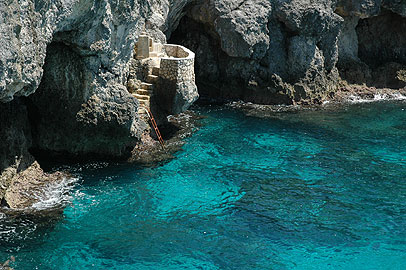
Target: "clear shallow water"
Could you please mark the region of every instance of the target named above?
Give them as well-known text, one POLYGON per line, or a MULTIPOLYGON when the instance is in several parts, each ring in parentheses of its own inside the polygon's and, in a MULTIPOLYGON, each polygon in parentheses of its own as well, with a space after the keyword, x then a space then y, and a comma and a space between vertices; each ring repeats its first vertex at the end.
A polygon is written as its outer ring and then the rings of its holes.
POLYGON ((10 218, 0 217, 0 260, 5 260, 13 254, 16 258, 15 269, 22 269, 406 269, 406 103, 375 103, 354 105, 341 110, 276 114, 275 117, 263 119, 245 116, 237 111, 222 108, 202 109, 200 113, 207 115, 202 128, 190 138, 175 160, 154 168, 143 168, 124 165, 107 166, 101 165, 71 168, 80 179, 80 184, 71 191, 72 201, 61 217, 49 221, 28 216, 10 218))

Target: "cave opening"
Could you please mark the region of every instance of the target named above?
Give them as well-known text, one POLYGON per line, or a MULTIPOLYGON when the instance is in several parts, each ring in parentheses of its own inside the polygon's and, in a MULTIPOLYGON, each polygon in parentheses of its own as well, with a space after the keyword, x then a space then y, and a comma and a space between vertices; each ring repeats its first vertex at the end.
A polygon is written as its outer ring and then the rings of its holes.
MULTIPOLYGON (((197 102, 198 104, 209 103, 224 103, 231 97, 223 97, 224 91, 219 90, 224 82, 226 65, 225 64, 229 58, 221 48, 220 38, 211 25, 196 20, 186 13, 182 18, 181 18, 177 27, 170 35, 168 39, 168 43, 181 45, 191 50, 196 54, 195 63, 196 85, 197 85, 200 98, 197 102)), ((229 93, 238 96, 240 95, 236 91, 229 93)))
POLYGON ((357 52, 358 61, 353 62, 346 66, 339 66, 341 76, 350 83, 359 84, 364 84, 370 87, 383 88, 398 89, 406 87, 406 40, 403 35, 406 31, 406 18, 399 15, 388 10, 383 9, 379 15, 359 20, 355 28, 358 49, 357 52))
POLYGON ((406 18, 385 9, 379 16, 372 17, 364 19, 360 19, 356 29, 358 40, 358 55, 361 60, 372 68, 376 68, 390 62, 395 62, 401 64, 406 64, 406 40, 404 37, 406 30, 406 18))
POLYGON ((224 104, 233 101, 242 101, 260 104, 292 104, 291 92, 285 87, 284 80, 289 83, 289 75, 287 71, 287 53, 288 39, 297 33, 286 28, 284 24, 276 20, 269 21, 267 26, 275 33, 273 44, 264 45, 264 54, 249 53, 248 54, 231 53, 226 49, 230 47, 249 46, 245 41, 240 44, 239 32, 227 37, 226 31, 234 31, 228 22, 224 22, 224 29, 220 29, 213 18, 205 18, 193 8, 185 13, 175 30, 169 34, 168 43, 179 44, 188 48, 196 54, 195 65, 196 82, 200 97, 197 104, 224 104), (226 43, 227 38, 232 40, 230 45, 226 43))
POLYGON ((75 147, 75 144, 80 145, 79 137, 74 134, 79 134, 76 124, 76 114, 81 108, 82 103, 87 99, 85 80, 86 82, 86 69, 84 57, 77 52, 74 47, 67 44, 56 39, 47 46, 45 59, 43 67, 43 73, 41 81, 35 93, 25 98, 24 103, 28 111, 28 116, 32 137, 32 145, 29 151, 42 166, 47 168, 46 164, 56 160, 61 161, 77 160, 81 155, 71 155, 67 150, 75 147))

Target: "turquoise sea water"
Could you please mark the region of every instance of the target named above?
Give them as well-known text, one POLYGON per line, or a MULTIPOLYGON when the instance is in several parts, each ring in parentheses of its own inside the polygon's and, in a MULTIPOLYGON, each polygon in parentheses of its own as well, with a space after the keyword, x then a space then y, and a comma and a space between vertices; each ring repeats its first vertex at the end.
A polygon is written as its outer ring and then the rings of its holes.
POLYGON ((187 142, 182 151, 176 154, 176 159, 157 167, 147 168, 124 165, 110 165, 96 164, 69 168, 80 180, 71 192, 71 202, 65 209, 61 218, 47 222, 30 216, 14 217, 0 216, 0 261, 5 260, 13 254, 16 258, 15 269, 341 269, 406 269, 406 103, 381 103, 352 105, 338 110, 280 113, 268 118, 249 117, 236 110, 217 107, 198 109, 206 118, 202 120, 203 125, 187 142))

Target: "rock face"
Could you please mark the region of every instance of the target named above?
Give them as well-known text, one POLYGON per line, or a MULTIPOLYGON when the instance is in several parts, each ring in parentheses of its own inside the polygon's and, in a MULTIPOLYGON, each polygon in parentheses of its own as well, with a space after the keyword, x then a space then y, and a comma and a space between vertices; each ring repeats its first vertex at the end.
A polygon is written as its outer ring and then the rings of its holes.
POLYGON ((104 155, 121 156, 128 147, 134 146, 146 123, 140 123, 136 114, 138 102, 126 92, 125 84, 128 68, 127 62, 130 58, 137 32, 148 16, 141 13, 152 13, 150 3, 103 1, 47 1, 28 1, 24 5, 16 1, 0 7, 2 19, 1 28, 6 33, 0 37, 0 45, 11 49, 3 53, 0 63, 2 67, 9 67, 0 69, 0 100, 7 101, 14 96, 26 96, 36 92, 29 97, 29 107, 34 141, 32 146, 46 151, 63 152, 79 155, 88 153, 104 155))
POLYGON ((341 77, 351 83, 360 84, 365 84, 372 87, 397 89, 406 87, 406 83, 403 75, 406 70, 406 58, 404 32, 406 30, 405 5, 404 1, 392 0, 377 1, 373 0, 364 0, 360 1, 339 1, 339 7, 336 12, 345 19, 344 27, 339 38, 339 60, 338 65, 341 77))
POLYGON ((97 78, 110 74, 116 77, 116 83, 125 80, 126 73, 125 71, 136 34, 137 25, 146 19, 141 12, 150 12, 151 6, 148 2, 141 4, 131 1, 97 1, 84 0, 60 1, 47 0, 37 1, 23 1, 12 0, 0 2, 0 23, 1 27, 0 46, 8 49, 1 52, 0 95, 0 101, 10 101, 14 95, 27 96, 36 90, 42 78, 43 67, 47 51, 47 47, 52 41, 64 43, 72 49, 77 51, 80 57, 93 59, 93 66, 89 67, 97 78))
POLYGON ((62 153, 77 157, 88 155, 96 155, 106 157, 122 157, 130 153, 146 127, 146 123, 140 119, 137 113, 138 101, 129 94, 125 86, 128 74, 128 63, 133 51, 135 40, 145 24, 149 25, 154 36, 164 41, 165 37, 158 27, 164 25, 170 3, 166 2, 161 3, 153 1, 67 0, 58 1, 54 0, 24 1, 11 0, 0 2, 0 113, 1 117, 0 142, 0 200, 11 207, 27 205, 22 200, 16 201, 9 195, 22 188, 12 183, 30 182, 36 184, 39 177, 44 181, 54 176, 44 174, 28 150, 34 149, 54 154, 62 153), (21 96, 27 97, 22 101, 21 96))
POLYGON ((32 143, 27 114, 27 110, 23 103, 19 100, 16 100, 12 102, 4 104, 0 103, 0 173, 0 201, 4 204, 3 200, 6 192, 11 184, 13 177, 30 166, 35 159, 29 154, 28 149, 32 143))
POLYGON ((0 205, 9 207, 13 209, 22 209, 30 206, 37 201, 43 187, 64 177, 65 175, 61 173, 48 174, 43 172, 39 165, 28 151, 32 144, 32 139, 27 116, 28 112, 25 105, 19 98, 13 101, 5 104, 0 104, 0 140, 2 143, 0 145, 0 205))
MULTIPOLYGON (((46 54, 50 58, 48 47, 51 42, 66 45, 84 63, 85 75, 83 82, 86 99, 101 89, 119 88, 124 85, 128 74, 128 64, 136 36, 145 24, 151 35, 164 43, 165 35, 197 52, 197 76, 202 86, 202 92, 212 96, 240 99, 262 103, 287 103, 304 99, 319 99, 334 90, 339 79, 338 67, 342 67, 344 76, 349 62, 356 62, 358 69, 365 69, 364 62, 369 65, 365 58, 383 49, 383 44, 394 44, 386 48, 385 55, 393 54, 403 43, 398 41, 403 30, 403 21, 406 14, 406 3, 398 0, 324 0, 320 1, 298 0, 210 0, 121 1, 117 2, 106 0, 94 2, 89 0, 59 1, 48 0, 20 2, 14 0, 0 5, 0 46, 8 49, 0 51, 0 100, 9 101, 15 96, 26 96, 35 92, 43 78, 43 70, 46 54), (371 39, 379 41, 374 49, 368 47, 371 39), (391 22, 400 27, 390 27, 391 22)), ((403 66, 404 58, 394 60, 403 66)), ((396 54, 404 55, 402 50, 396 54)), ((387 56, 383 61, 391 60, 387 56)), ((131 136, 138 136, 133 131, 131 136)))
POLYGON ((371 84, 378 87, 405 87, 403 83, 396 78, 398 72, 402 72, 404 63, 404 40, 402 36, 406 4, 397 0, 338 0, 311 1, 307 0, 241 0, 237 1, 225 0, 204 0, 188 9, 177 29, 170 38, 170 42, 182 44, 196 52, 196 68, 200 94, 210 98, 240 99, 257 103, 276 104, 307 100, 311 102, 317 102, 336 91, 342 77, 350 82, 371 84), (383 57, 382 66, 378 71, 367 58, 376 60, 383 57), (384 69, 385 79, 373 80, 384 69), (391 61, 396 61, 396 65, 383 66, 391 61), (374 53, 381 55, 377 58, 373 57, 374 53), (355 82, 352 78, 359 78, 355 82))
POLYGON ((336 63, 338 59, 338 51, 337 40, 344 20, 335 13, 335 1, 271 1, 267 0, 251 1, 233 1, 229 0, 215 1, 206 0, 191 8, 170 41, 182 43, 196 52, 198 81, 205 85, 201 92, 211 97, 222 97, 269 104, 291 103, 303 99, 322 99, 325 94, 333 90, 338 78, 336 63))
POLYGON ((133 146, 138 137, 143 125, 137 118, 136 111, 138 101, 130 96, 123 85, 115 82, 115 76, 106 71, 104 78, 96 77, 90 68, 94 63, 93 57, 82 57, 76 52, 62 43, 51 43, 48 47, 46 61, 44 67, 43 78, 36 93, 29 97, 29 109, 35 116, 31 123, 33 130, 34 148, 40 149, 44 151, 61 152, 66 152, 73 155, 83 155, 87 154, 121 156, 127 148, 133 146))
MULTIPOLYGON (((302 102, 319 102, 335 92, 341 80, 370 86, 399 88, 406 87, 406 57, 404 33, 406 29, 406 2, 398 0, 319 0, 129 0, 120 1, 104 0, 30 0, 24 1, 11 0, 0 2, 0 100, 1 129, 0 162, 0 198, 17 174, 29 168, 38 168, 28 150, 32 148, 51 153, 62 153, 74 156, 93 155, 121 157, 130 152, 148 125, 138 116, 138 101, 129 94, 126 88, 134 45, 138 35, 146 27, 148 34, 163 44, 169 39, 169 43, 182 44, 196 53, 196 78, 201 96, 219 99, 239 99, 257 103, 274 104, 302 102)), ((176 97, 166 113, 177 113, 185 109, 195 98, 190 81, 176 83, 176 97)))

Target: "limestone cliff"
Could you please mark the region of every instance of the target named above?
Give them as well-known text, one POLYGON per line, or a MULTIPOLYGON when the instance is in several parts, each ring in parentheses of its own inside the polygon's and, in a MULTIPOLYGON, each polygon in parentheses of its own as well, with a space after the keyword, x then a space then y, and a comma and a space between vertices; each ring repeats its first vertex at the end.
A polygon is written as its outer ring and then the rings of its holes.
POLYGON ((323 0, 319 1, 305 0, 217 0, 203 0, 188 9, 179 26, 171 35, 171 40, 189 47, 196 52, 196 69, 200 94, 211 98, 240 99, 257 103, 271 104, 290 103, 295 101, 318 102, 335 93, 342 78, 350 83, 365 84, 369 86, 400 88, 406 86, 403 75, 405 68, 405 38, 401 36, 405 29, 405 2, 397 0, 323 0))
MULTIPOLYGON (((196 74, 200 95, 212 98, 237 99, 268 104, 291 104, 295 102, 319 102, 335 92, 342 78, 351 83, 364 84, 372 86, 398 88, 406 86, 406 40, 403 34, 406 29, 406 4, 399 0, 155 0, 28 0, 24 1, 11 0, 0 2, 0 100, 0 139, 0 187, 0 200, 11 180, 34 162, 29 150, 33 149, 47 153, 76 156, 93 155, 115 157, 122 157, 130 153, 148 125, 137 115, 139 101, 132 97, 126 88, 133 48, 140 32, 145 28, 150 36, 163 43, 167 41, 184 45, 196 53, 196 74)), ((171 110, 177 112, 185 108, 171 110)))
POLYGON ((405 23, 405 2, 397 0, 323 0, 319 1, 305 0, 210 0, 119 1, 92 1, 88 0, 60 1, 46 0, 20 2, 16 1, 1 2, 1 26, 0 45, 5 49, 0 52, 1 67, 0 72, 0 100, 9 101, 14 96, 28 96, 37 89, 43 77, 45 59, 50 44, 55 43, 62 45, 82 62, 81 76, 69 75, 81 79, 85 100, 100 89, 123 88, 128 74, 128 64, 136 37, 145 25, 152 36, 163 43, 167 37, 187 45, 197 52, 199 78, 211 86, 216 86, 222 95, 248 100, 252 99, 269 103, 280 103, 309 96, 318 97, 334 89, 339 75, 337 68, 344 67, 350 60, 373 67, 391 62, 403 65, 405 55, 403 47, 404 40, 401 36, 405 23), (220 91, 219 78, 232 86, 220 91), (368 59, 374 59, 380 63, 372 63, 368 59))
MULTIPOLYGON (((92 156, 121 158, 130 154, 147 125, 139 116, 137 112, 139 101, 132 97, 126 88, 129 65, 137 36, 146 25, 154 37, 164 42, 165 37, 158 27, 165 25, 171 3, 162 1, 57 0, 21 1, 0 1, 0 85, 0 115, 2 119, 0 133, 2 140, 0 144, 0 200, 4 200, 7 190, 10 191, 13 179, 23 176, 25 171, 33 172, 33 182, 42 172, 31 155, 32 150, 48 155, 60 155, 78 157, 92 156)), ((2 203, 10 205, 10 199, 2 203)))

